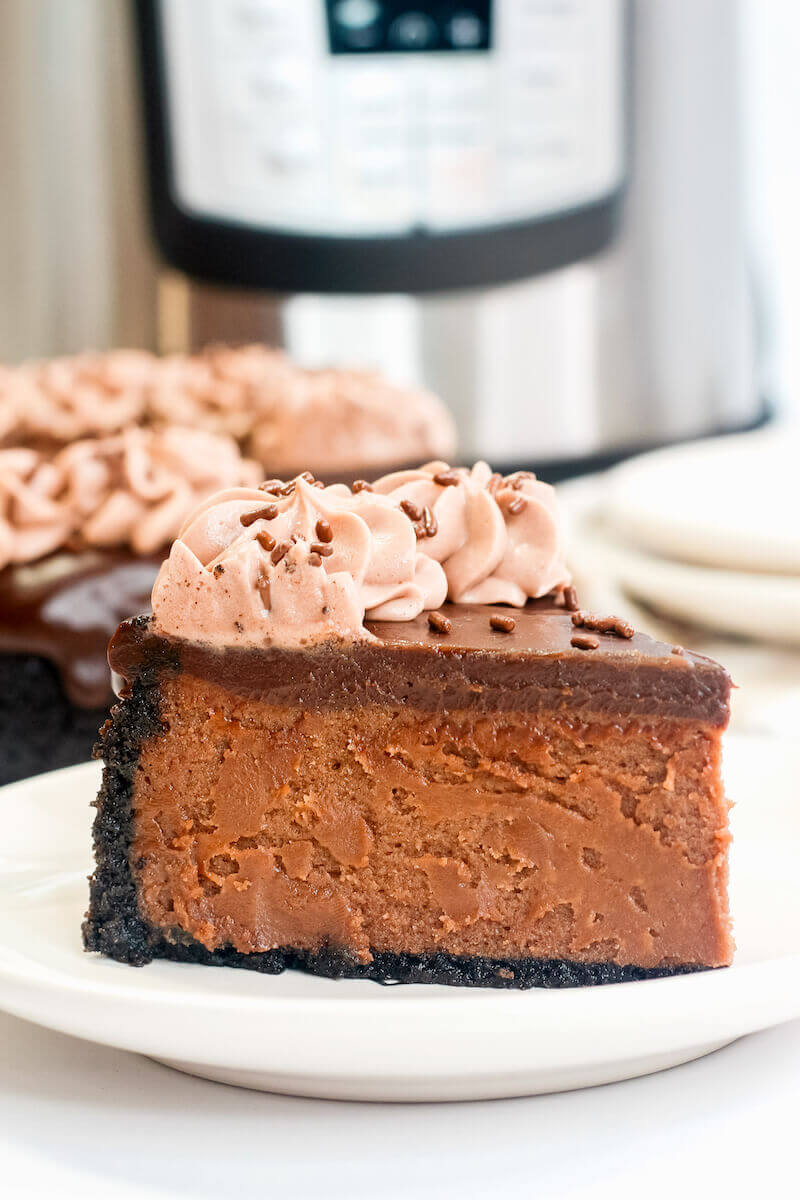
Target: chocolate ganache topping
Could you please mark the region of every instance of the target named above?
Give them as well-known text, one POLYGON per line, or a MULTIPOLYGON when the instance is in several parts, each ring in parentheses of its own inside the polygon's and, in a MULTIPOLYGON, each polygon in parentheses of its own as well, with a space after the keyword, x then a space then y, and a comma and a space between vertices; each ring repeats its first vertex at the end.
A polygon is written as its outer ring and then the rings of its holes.
POLYGON ((503 603, 518 606, 570 584, 553 490, 526 471, 502 478, 481 462, 469 470, 435 461, 417 469, 388 475, 372 484, 323 486, 306 474, 286 483, 276 480, 255 489, 233 488, 207 499, 185 522, 153 589, 154 628, 164 634, 219 646, 303 646, 332 639, 370 640, 365 621, 408 621, 448 600, 466 604, 503 603))
POLYGON ((101 709, 113 700, 107 656, 108 640, 115 628, 130 615, 148 613, 150 593, 162 556, 138 557, 126 549, 114 550, 59 551, 35 563, 9 567, 0 572, 0 653, 36 656, 47 660, 56 669, 68 700, 78 708, 101 709))

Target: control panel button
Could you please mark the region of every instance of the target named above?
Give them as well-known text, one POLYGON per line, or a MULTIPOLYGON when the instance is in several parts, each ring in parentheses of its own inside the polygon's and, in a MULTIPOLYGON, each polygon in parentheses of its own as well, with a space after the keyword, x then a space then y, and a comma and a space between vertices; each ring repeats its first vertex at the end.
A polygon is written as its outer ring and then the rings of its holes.
POLYGON ((364 51, 376 47, 381 37, 381 28, 379 20, 381 15, 381 5, 375 0, 339 0, 333 7, 331 17, 337 39, 346 47, 352 50, 364 51))
POLYGON ((390 48, 403 51, 421 51, 433 49, 439 43, 439 30, 436 21, 427 13, 419 11, 409 11, 396 18, 388 28, 388 43, 390 48))
POLYGON ((446 23, 445 29, 448 42, 454 49, 465 50, 476 49, 485 45, 487 33, 485 24, 476 14, 468 11, 458 11, 451 16, 446 23))

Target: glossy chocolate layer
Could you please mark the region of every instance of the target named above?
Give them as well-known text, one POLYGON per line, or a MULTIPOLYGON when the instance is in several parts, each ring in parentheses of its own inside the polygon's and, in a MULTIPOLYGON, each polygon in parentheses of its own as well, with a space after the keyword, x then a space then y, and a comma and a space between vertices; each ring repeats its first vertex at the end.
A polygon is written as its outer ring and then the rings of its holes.
POLYGON ((134 613, 149 612, 150 594, 162 555, 141 558, 124 551, 89 551, 73 553, 64 551, 32 564, 9 567, 0 572, 0 653, 34 655, 48 660, 58 669, 68 700, 78 708, 93 709, 108 705, 113 697, 107 658, 108 641, 120 621, 134 613))
POLYGON ((131 620, 121 625, 108 648, 112 669, 130 683, 146 668, 179 669, 192 676, 212 681, 248 699, 268 699, 271 704, 335 710, 361 704, 406 705, 429 711, 452 708, 489 711, 584 711, 607 716, 658 715, 689 718, 722 728, 727 721, 730 680, 724 669, 708 658, 686 652, 673 654, 670 646, 638 633, 631 640, 598 633, 596 650, 582 650, 570 645, 575 632, 570 613, 548 600, 530 602, 522 611, 496 606, 443 605, 442 610, 451 623, 449 635, 430 631, 425 614, 408 622, 375 622, 367 626, 378 640, 291 650, 270 647, 220 651, 195 643, 158 636, 149 620, 131 620), (511 633, 490 628, 490 617, 512 614, 516 625, 511 633))

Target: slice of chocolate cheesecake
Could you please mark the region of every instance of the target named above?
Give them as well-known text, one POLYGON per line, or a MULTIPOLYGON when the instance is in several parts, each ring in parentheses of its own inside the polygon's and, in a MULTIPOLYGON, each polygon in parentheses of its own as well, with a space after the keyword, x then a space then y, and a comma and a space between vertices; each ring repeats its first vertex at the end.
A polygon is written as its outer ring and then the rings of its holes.
POLYGON ((328 975, 508 987, 603 983, 726 965, 733 954, 727 902, 727 808, 720 777, 720 737, 728 719, 729 678, 717 663, 655 642, 617 623, 573 613, 551 496, 530 476, 502 480, 480 467, 469 473, 434 464, 361 490, 317 487, 308 479, 221 494, 188 520, 153 591, 154 617, 121 625, 109 651, 112 668, 126 680, 124 695, 102 733, 106 765, 95 828, 96 867, 84 932, 86 947, 136 965, 158 957, 276 972, 291 967, 328 975))

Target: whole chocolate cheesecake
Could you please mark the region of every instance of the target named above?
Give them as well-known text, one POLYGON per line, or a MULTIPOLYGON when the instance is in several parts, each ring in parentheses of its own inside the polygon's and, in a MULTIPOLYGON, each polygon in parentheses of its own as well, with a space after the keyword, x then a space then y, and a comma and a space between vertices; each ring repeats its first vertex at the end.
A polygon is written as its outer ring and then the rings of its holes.
POLYGON ((0 452, 0 784, 88 759, 113 697, 106 653, 109 638, 123 617, 149 611, 152 587, 160 565, 185 516, 205 495, 223 486, 256 482, 261 470, 243 457, 232 439, 174 425, 155 430, 130 426, 116 434, 85 438, 58 450, 15 447, 0 452))
POLYGON ((187 520, 154 586, 152 617, 124 622, 111 643, 110 660, 125 689, 103 732, 104 775, 95 825, 96 866, 84 932, 86 948, 138 966, 158 958, 277 972, 286 968, 377 980, 519 987, 604 983, 725 966, 733 955, 727 899, 727 807, 720 777, 720 738, 727 722, 730 680, 718 664, 634 633, 624 622, 580 612, 571 590, 552 490, 525 472, 501 479, 482 464, 467 472, 436 462, 356 488, 319 486, 310 475, 215 495, 187 520))

